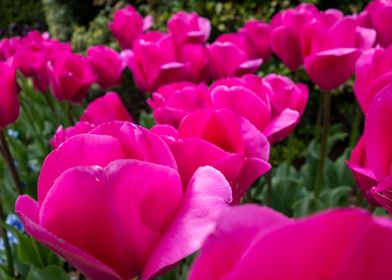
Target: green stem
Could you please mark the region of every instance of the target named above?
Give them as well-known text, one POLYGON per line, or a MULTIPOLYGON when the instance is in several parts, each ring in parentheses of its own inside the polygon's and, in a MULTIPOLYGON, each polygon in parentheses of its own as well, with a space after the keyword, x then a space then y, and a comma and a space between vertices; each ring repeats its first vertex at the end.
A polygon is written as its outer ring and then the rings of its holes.
POLYGON ((290 175, 290 171, 293 158, 293 149, 295 135, 294 137, 294 132, 293 131, 289 137, 287 146, 288 150, 287 156, 286 167, 286 176, 288 176, 290 175))
POLYGON ((327 156, 327 147, 329 130, 330 122, 331 97, 331 93, 327 92, 323 92, 324 99, 323 122, 323 130, 322 134, 320 151, 319 158, 316 175, 315 180, 314 189, 316 198, 320 197, 319 196, 320 190, 320 186, 322 182, 324 167, 325 160, 327 156))
POLYGON ((356 106, 355 110, 355 114, 354 121, 350 137, 349 147, 351 151, 352 150, 356 143, 358 138, 359 131, 359 127, 362 120, 362 112, 359 106, 356 106))
POLYGON ((24 111, 25 112, 28 119, 30 125, 31 125, 33 132, 35 135, 35 137, 39 143, 41 147, 42 151, 46 152, 46 147, 42 139, 42 137, 40 133, 39 134, 39 129, 36 127, 33 116, 30 110, 24 101, 22 101, 21 104, 24 111))
POLYGON ((5 138, 4 130, 0 128, 0 143, 1 153, 3 157, 8 169, 14 184, 16 190, 19 194, 23 194, 23 192, 20 178, 9 148, 6 137, 5 138))
POLYGON ((321 96, 319 96, 319 100, 318 104, 317 113, 316 125, 315 132, 315 138, 316 142, 318 142, 320 138, 320 134, 321 128, 320 130, 321 124, 321 120, 323 109, 323 97, 321 96))
POLYGON ((47 103, 52 115, 53 119, 54 120, 58 123, 59 122, 58 117, 55 110, 53 103, 50 97, 48 92, 44 92, 46 93, 43 93, 44 98, 46 102, 47 103))
MULTIPOLYGON (((8 273, 11 277, 15 277, 14 266, 13 260, 11 247, 10 244, 8 237, 6 228, 3 226, 1 226, 0 229, 2 237, 4 242, 4 246, 6 257, 8 269, 8 273)), ((5 216, 2 203, 0 198, 0 219, 5 222, 6 219, 5 216)))
POLYGON ((272 186, 272 170, 266 174, 266 182, 267 188, 265 204, 268 206, 271 206, 272 204, 272 197, 273 193, 272 186))
POLYGON ((66 105, 67 114, 68 120, 70 124, 70 126, 73 126, 75 123, 72 111, 72 104, 69 102, 67 102, 66 105))

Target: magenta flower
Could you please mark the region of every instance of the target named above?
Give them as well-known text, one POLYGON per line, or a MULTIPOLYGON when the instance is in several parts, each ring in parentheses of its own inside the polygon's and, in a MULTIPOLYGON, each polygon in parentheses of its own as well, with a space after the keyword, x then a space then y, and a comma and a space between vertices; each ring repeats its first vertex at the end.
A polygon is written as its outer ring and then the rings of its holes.
POLYGON ((384 280, 392 273, 392 269, 388 262, 392 255, 390 248, 392 244, 392 222, 390 218, 373 216, 364 210, 353 208, 329 210, 309 217, 297 220, 292 220, 269 208, 252 205, 236 206, 223 214, 214 233, 208 238, 199 255, 194 262, 188 277, 189 280, 252 279, 285 280, 293 279, 310 280, 316 279, 329 280, 343 279, 348 280, 384 280))
POLYGON ((257 57, 263 59, 263 61, 267 61, 271 56, 270 42, 270 38, 272 27, 268 24, 262 21, 256 20, 248 20, 244 25, 239 31, 240 32, 246 34, 247 37, 254 50, 257 57))
POLYGON ((87 58, 76 54, 67 53, 57 57, 53 62, 48 62, 48 73, 51 92, 56 99, 61 100, 65 100, 73 102, 80 102, 86 95, 89 89, 96 79, 96 77, 87 58))
POLYGON ((21 43, 21 38, 19 37, 14 37, 10 38, 5 38, 0 40, 0 61, 5 61, 10 58, 13 57, 16 52, 20 47, 21 43))
POLYGON ((173 37, 168 34, 152 31, 139 36, 135 41, 133 45, 133 53, 127 54, 128 65, 132 72, 137 86, 144 91, 151 91, 155 90, 162 85, 185 80, 188 74, 187 66, 178 59, 174 42, 173 37))
POLYGON ((214 110, 210 109, 200 109, 189 114, 181 121, 178 131, 169 126, 159 126, 154 127, 153 131, 163 136, 171 148, 176 159, 182 180, 185 185, 189 182, 194 172, 201 166, 208 165, 212 166, 222 172, 231 185, 233 194, 233 204, 239 203, 249 187, 255 180, 269 171, 271 167, 268 162, 270 146, 265 136, 259 131, 246 119, 241 117, 227 109, 214 110))
POLYGON ((278 12, 272 19, 271 25, 272 29, 271 34, 271 49, 286 66, 292 70, 294 70, 304 63, 304 59, 302 54, 301 33, 306 23, 310 22, 318 13, 318 11, 316 7, 310 4, 302 3, 296 7, 278 12))
POLYGON ((101 45, 88 48, 87 52, 89 61, 97 78, 97 82, 102 89, 106 89, 111 87, 120 85, 121 83, 122 72, 125 66, 123 62, 119 53, 112 49, 108 47, 101 45))
POLYGON ((213 78, 216 79, 235 76, 241 76, 248 73, 253 73, 257 71, 262 62, 262 58, 256 58, 255 50, 253 48, 251 44, 248 40, 247 35, 243 33, 227 33, 219 36, 214 43, 207 45, 207 49, 209 55, 213 78))
POLYGON ((196 12, 188 13, 184 11, 181 11, 174 14, 168 21, 167 26, 169 31, 174 37, 176 41, 180 46, 185 43, 201 44, 207 41, 209 37, 211 29, 210 21, 206 18, 198 16, 196 12))
MULTIPOLYGON (((278 141, 288 136, 292 129, 298 122, 300 117, 304 99, 306 95, 304 85, 298 87, 287 79, 282 83, 288 83, 288 87, 295 87, 294 92, 289 94, 273 81, 273 76, 271 76, 265 81, 255 75, 248 74, 240 78, 230 78, 218 80, 210 87, 208 95, 209 101, 209 106, 216 109, 223 108, 227 108, 247 119, 260 131, 267 136, 271 143, 278 141), (300 106, 296 108, 289 103, 290 107, 283 107, 287 104, 280 104, 279 111, 275 110, 278 108, 278 96, 295 94, 301 97, 302 101, 298 101, 300 106), (275 100, 274 111, 270 101, 271 97, 275 100)), ((297 96, 292 98, 298 99, 297 96)))
POLYGON ((78 134, 88 133, 90 131, 96 126, 106 122, 115 121, 127 121, 132 122, 132 118, 123 104, 120 98, 116 92, 107 92, 104 96, 97 98, 87 106, 80 119, 75 125, 65 129, 60 125, 50 142, 53 149, 56 149, 62 143, 71 137, 78 134))
POLYGON ((16 203, 16 211, 25 227, 26 232, 68 261, 90 279, 131 279, 139 276, 143 279, 149 279, 161 274, 184 258, 199 249, 209 233, 214 230, 216 221, 231 201, 231 193, 229 185, 221 173, 210 167, 203 167, 197 170, 188 185, 183 188, 174 158, 167 146, 159 137, 140 127, 127 122, 113 122, 100 125, 87 134, 76 135, 65 142, 57 149, 51 152, 45 160, 40 174, 38 186, 38 203, 26 195, 19 197, 16 203))
POLYGON ((356 62, 361 52, 359 48, 364 46, 368 47, 372 45, 375 39, 374 32, 367 33, 361 32, 356 21, 353 17, 344 17, 338 12, 328 10, 322 13, 320 12, 317 19, 315 18, 304 26, 302 33, 302 45, 306 71, 313 82, 317 84, 322 90, 330 90, 335 88, 347 81, 351 77, 354 72, 356 62), (358 37, 367 36, 359 41, 358 37), (363 42, 372 41, 365 44, 363 42))
POLYGON ((15 122, 19 115, 19 106, 20 108, 19 99, 19 89, 16 82, 15 68, 12 64, 12 60, 5 62, 0 62, 0 101, 0 127, 1 129, 15 122))
POLYGON ((356 63, 356 68, 355 72, 356 76, 354 83, 354 91, 356 98, 364 113, 366 113, 370 104, 377 93, 392 82, 392 48, 384 49, 380 47, 375 48, 364 51, 356 63))
POLYGON ((184 117, 189 113, 196 110, 201 109, 206 107, 206 98, 207 86, 204 84, 197 85, 187 82, 179 82, 160 87, 157 91, 153 93, 152 97, 147 100, 147 102, 153 110, 154 117, 157 124, 167 124, 177 128, 184 117))
POLYGON ((128 6, 125 8, 117 10, 114 14, 113 20, 109 23, 109 27, 113 35, 116 39, 122 49, 132 49, 133 43, 137 36, 141 34, 145 31, 150 28, 153 23, 152 17, 150 16, 144 18, 137 12, 133 6, 128 6))

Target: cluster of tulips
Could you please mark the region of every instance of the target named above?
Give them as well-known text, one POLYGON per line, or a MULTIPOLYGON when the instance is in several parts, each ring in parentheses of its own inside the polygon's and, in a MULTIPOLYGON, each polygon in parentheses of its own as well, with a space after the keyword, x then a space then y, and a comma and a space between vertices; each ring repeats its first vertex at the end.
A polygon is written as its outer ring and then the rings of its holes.
MULTIPOLYGON (((116 11, 109 27, 122 50, 121 52, 102 45, 90 47, 86 56, 74 53, 70 45, 36 32, 0 41, 0 128, 1 152, 5 159, 10 156, 2 130, 17 120, 19 113, 19 89, 16 71, 31 79, 34 87, 44 95, 78 104, 85 98, 94 82, 104 91, 120 85, 124 68, 128 67, 138 88, 146 93, 156 124, 150 129, 135 124, 116 92, 110 91, 90 103, 76 123, 68 127, 59 126, 50 142, 52 150, 43 162, 38 181, 36 201, 16 186, 20 193, 15 208, 28 234, 62 257, 90 279, 150 279, 161 275, 200 249, 187 279, 331 279, 382 280, 392 275, 392 267, 385 262, 392 257, 392 220, 386 217, 376 217, 364 210, 355 208, 333 209, 305 218, 291 219, 272 209, 254 204, 239 205, 252 184, 271 169, 269 158, 271 145, 289 136, 300 121, 308 101, 308 86, 272 72, 261 78, 254 73, 275 54, 293 72, 303 65, 310 79, 325 92, 324 125, 328 120, 330 91, 345 83, 355 72, 354 93, 366 117, 364 132, 347 163, 358 185, 370 203, 384 208, 392 214, 392 125, 392 54, 392 1, 374 0, 358 15, 344 15, 336 9, 321 11, 311 4, 305 4, 277 13, 269 24, 258 20, 250 20, 236 33, 222 34, 212 43, 207 43, 211 28, 209 20, 194 13, 179 12, 171 17, 167 24, 168 32, 148 31, 154 23, 151 17, 143 17, 131 6, 116 11)), ((325 125, 318 172, 322 172, 328 129, 325 125)), ((10 170, 15 169, 9 161, 10 170)))

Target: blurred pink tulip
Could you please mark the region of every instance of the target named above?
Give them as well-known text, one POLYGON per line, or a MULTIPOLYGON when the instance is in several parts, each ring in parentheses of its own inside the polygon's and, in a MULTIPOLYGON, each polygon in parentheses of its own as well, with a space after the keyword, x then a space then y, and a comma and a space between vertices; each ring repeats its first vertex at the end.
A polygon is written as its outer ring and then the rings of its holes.
POLYGON ((310 4, 302 3, 295 8, 284 10, 277 13, 273 18, 271 24, 272 29, 270 42, 272 50, 285 65, 293 71, 303 64, 304 60, 302 53, 301 36, 302 28, 303 30, 305 24, 311 21, 319 13, 316 7, 310 4))
POLYGON ((19 48, 21 44, 21 38, 19 37, 14 37, 10 38, 5 38, 0 40, 0 61, 5 61, 13 56, 19 48))
POLYGON ((112 49, 103 45, 99 45, 92 47, 88 48, 87 52, 89 61, 97 78, 97 82, 102 89, 106 89, 111 87, 120 85, 121 83, 122 72, 125 65, 124 65, 119 53, 112 49))
POLYGON ((148 279, 158 276, 175 265, 182 259, 199 249, 207 236, 214 230, 216 221, 227 208, 231 200, 231 191, 229 185, 221 173, 210 167, 202 167, 195 172, 188 185, 183 188, 173 156, 165 143, 157 136, 145 129, 127 122, 113 122, 100 125, 88 133, 75 136, 67 140, 57 149, 51 152, 45 160, 40 174, 38 186, 38 203, 26 195, 19 197, 16 203, 16 212, 21 219, 27 233, 64 258, 90 279, 131 279, 139 276, 143 279, 148 279))
POLYGON ((256 58, 255 52, 245 33, 227 33, 219 36, 214 43, 206 46, 208 51, 212 72, 213 79, 236 76, 241 76, 245 74, 257 72, 263 60, 260 58, 256 58))
POLYGON ((109 27, 113 35, 116 39, 122 49, 132 49, 133 43, 137 36, 141 34, 145 31, 150 28, 153 23, 152 17, 150 16, 144 18, 137 12, 133 6, 128 6, 125 8, 117 10, 114 14, 113 20, 109 23, 109 27))
POLYGON ((173 35, 176 41, 179 45, 186 43, 201 44, 207 41, 209 37, 211 29, 210 21, 206 18, 198 16, 196 12, 188 13, 184 11, 181 11, 174 14, 169 20, 167 24, 169 32, 173 35))
POLYGON ((62 143, 71 137, 75 135, 86 133, 92 130, 96 126, 106 122, 115 121, 127 121, 132 122, 132 118, 124 106, 120 98, 116 92, 107 92, 104 96, 97 98, 87 106, 86 110, 85 110, 79 120, 74 126, 64 129, 61 125, 57 130, 50 142, 53 149, 56 149, 62 143))
MULTIPOLYGON (((230 78, 218 80, 210 87, 208 95, 209 101, 209 106, 216 109, 227 108, 247 119, 260 131, 266 136, 271 143, 278 141, 288 136, 292 129, 298 122, 301 114, 298 110, 303 108, 295 108, 285 107, 282 103, 279 111, 274 112, 270 101, 271 97, 280 95, 278 92, 282 92, 281 88, 275 85, 275 83, 270 84, 268 81, 274 79, 271 77, 265 81, 255 75, 249 74, 239 78, 230 78)), ((300 90, 303 97, 303 85, 295 90, 300 90)), ((292 82, 288 85, 293 86, 292 82)))
POLYGON ((53 62, 49 61, 48 64, 48 75, 51 92, 54 97, 59 100, 65 100, 73 102, 78 102, 82 101, 88 92, 91 86, 96 81, 96 77, 89 62, 85 57, 76 54, 66 53, 56 58, 53 62))
POLYGON ((363 25, 367 27, 374 28, 377 32, 377 43, 386 48, 392 43, 392 0, 372 0, 366 7, 364 11, 361 16, 362 18, 361 20, 363 25))
POLYGON ((7 62, 0 61, 0 101, 0 129, 2 129, 16 121, 19 115, 19 106, 20 108, 19 99, 19 90, 18 86, 16 82, 16 75, 12 60, 8 60, 7 62))
POLYGON ((374 32, 361 32, 364 30, 358 29, 358 24, 354 17, 343 17, 340 12, 328 10, 324 12, 320 12, 318 16, 304 26, 301 37, 303 54, 305 59, 305 69, 312 81, 318 85, 322 90, 331 90, 346 82, 352 75, 355 69, 355 64, 361 53, 361 47, 371 47, 375 39, 374 32), (358 36, 366 36, 359 41, 358 36))
POLYGON ((271 57, 270 40, 270 35, 272 29, 270 25, 262 21, 254 20, 248 20, 244 25, 239 31, 240 32, 246 34, 247 37, 254 50, 257 57, 263 59, 263 61, 267 61, 271 57))
POLYGON ((178 59, 174 42, 172 35, 169 34, 152 31, 139 36, 135 41, 133 45, 133 52, 128 52, 126 55, 128 65, 133 74, 136 84, 141 90, 150 92, 155 90, 160 86, 174 82, 186 80, 188 72, 187 66, 178 59))
POLYGON ((269 171, 271 167, 268 162, 270 145, 265 136, 259 131, 246 119, 241 117, 227 109, 216 110, 210 109, 201 109, 188 114, 181 122, 177 133, 174 128, 170 129, 166 126, 162 127, 158 126, 153 129, 154 132, 163 135, 171 148, 176 159, 183 184, 187 185, 196 169, 201 166, 208 165, 212 166, 222 172, 231 185, 233 194, 233 204, 239 203, 249 187, 255 180, 269 171))
POLYGON ((160 87, 157 91, 153 93, 152 97, 147 100, 147 102, 153 110, 154 117, 157 124, 167 124, 177 128, 184 117, 189 113, 196 110, 201 109, 206 107, 206 98, 207 86, 204 84, 197 85, 189 82, 179 82, 160 87))
POLYGON ((385 50, 379 46, 375 48, 364 51, 356 63, 356 68, 355 72, 356 76, 354 83, 354 91, 356 98, 364 113, 366 113, 370 104, 377 93, 392 82, 392 46, 385 50))
POLYGON ((206 241, 199 255, 194 262, 187 280, 253 279, 284 280, 311 280, 315 279, 324 280, 385 280, 392 274, 392 269, 388 262, 392 255, 390 248, 392 244, 392 219, 373 216, 365 210, 353 208, 329 210, 309 217, 296 220, 290 219, 271 209, 250 204, 233 208, 223 214, 214 233, 206 241))

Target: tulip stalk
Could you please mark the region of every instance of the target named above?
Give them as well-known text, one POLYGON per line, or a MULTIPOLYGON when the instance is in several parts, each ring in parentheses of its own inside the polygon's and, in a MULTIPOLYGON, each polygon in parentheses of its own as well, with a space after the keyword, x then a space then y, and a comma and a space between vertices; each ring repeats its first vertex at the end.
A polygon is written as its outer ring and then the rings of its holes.
MULTIPOLYGON (((4 225, 3 224, 0 228, 0 233, 2 236, 4 244, 4 247, 6 258, 8 270, 8 275, 12 277, 14 277, 15 273, 14 270, 14 266, 12 252, 10 244, 8 237, 7 231, 4 225)), ((5 224, 5 220, 6 220, 1 199, 0 200, 0 217, 1 221, 5 224)))
POLYGON ((359 106, 356 106, 355 110, 355 114, 351 133, 350 137, 349 146, 350 151, 352 150, 355 145, 356 141, 357 143, 358 137, 359 128, 362 118, 362 112, 359 106))
POLYGON ((6 139, 3 129, 0 129, 0 150, 8 169, 14 184, 15 188, 18 193, 19 194, 23 194, 23 191, 21 185, 21 181, 13 159, 6 139))
POLYGON ((265 203, 267 206, 271 206, 272 202, 272 197, 273 193, 272 186, 272 170, 266 174, 266 179, 267 189, 265 203))
POLYGON ((321 138, 321 144, 316 174, 314 188, 316 198, 319 197, 320 189, 322 182, 324 166, 327 155, 327 150, 328 138, 330 123, 331 96, 331 93, 327 92, 323 92, 323 128, 321 138))
POLYGON ((47 92, 44 92, 46 93, 43 93, 44 98, 46 102, 47 103, 52 115, 54 119, 58 124, 59 121, 58 117, 57 115, 52 101, 49 95, 51 93, 47 92))

